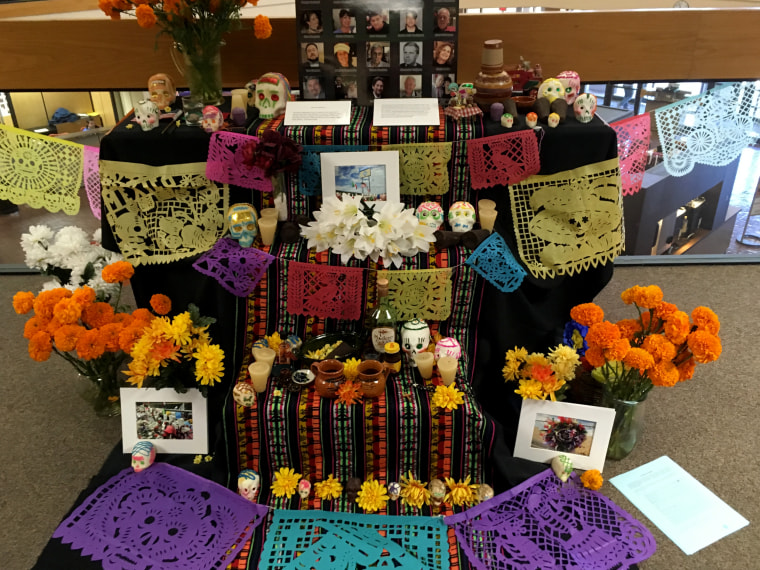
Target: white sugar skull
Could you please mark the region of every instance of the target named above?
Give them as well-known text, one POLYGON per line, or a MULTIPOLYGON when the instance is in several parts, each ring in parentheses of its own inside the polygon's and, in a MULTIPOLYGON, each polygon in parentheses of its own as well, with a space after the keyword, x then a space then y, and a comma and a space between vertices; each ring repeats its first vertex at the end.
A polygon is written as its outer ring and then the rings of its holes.
POLYGON ((255 399, 255 393, 251 384, 247 382, 238 382, 233 389, 233 398, 238 405, 244 407, 252 407, 255 399))
POLYGON ((463 201, 457 201, 449 207, 448 220, 453 232, 463 233, 471 230, 475 224, 476 218, 475 208, 469 202, 463 201))
POLYGON ((556 113, 551 113, 548 117, 548 126, 552 128, 556 128, 559 125, 560 121, 560 116, 556 113))
POLYGON ((563 84, 563 92, 564 98, 569 105, 572 105, 580 92, 581 83, 578 72, 573 71, 563 71, 557 75, 557 79, 563 84))
POLYGON ((421 203, 416 210, 416 215, 421 224, 426 225, 438 231, 442 227, 444 220, 444 213, 442 207, 437 202, 427 201, 421 203))
POLYGON ((255 106, 259 111, 259 117, 263 119, 272 119, 284 114, 287 102, 291 97, 291 89, 288 81, 282 74, 270 72, 265 74, 259 78, 256 84, 256 89, 254 102, 255 106))
POLYGON ((212 105, 207 105, 203 110, 202 129, 208 133, 212 133, 220 130, 223 124, 223 115, 220 109, 212 105))
POLYGON ((135 472, 140 472, 149 467, 154 463, 156 454, 155 448, 151 442, 145 441, 140 441, 133 446, 131 457, 131 466, 135 472))
POLYGON ((135 108, 135 118, 143 131, 149 131, 157 127, 159 124, 160 115, 159 108, 153 101, 147 100, 139 100, 135 108))
POLYGON ((490 485, 486 484, 479 484, 477 492, 477 497, 479 502, 483 502, 490 499, 494 497, 494 490, 490 485))
POLYGON ((561 82, 556 78, 549 78, 542 83, 539 87, 537 97, 539 98, 543 97, 547 99, 551 102, 558 98, 564 98, 564 88, 561 82))
POLYGON ((407 355, 411 366, 416 367, 414 355, 427 349, 430 343, 430 329, 426 322, 419 319, 413 319, 402 324, 401 329, 402 349, 407 355))
POLYGON ((449 337, 441 338, 436 344, 435 349, 435 359, 438 360, 444 356, 450 356, 457 359, 461 358, 461 345, 456 339, 449 337))
POLYGON ((390 482, 387 486, 388 495, 390 500, 395 501, 399 498, 401 489, 400 483, 396 482, 390 482))
POLYGON ((533 128, 537 126, 538 119, 538 115, 534 112, 529 112, 526 116, 526 126, 530 128, 533 128))
POLYGON ((161 109, 171 105, 176 99, 176 89, 174 81, 170 76, 164 73, 158 73, 151 76, 148 81, 148 90, 150 94, 150 99, 161 109))
POLYGON ((514 116, 508 113, 506 113, 501 116, 500 123, 501 121, 501 126, 507 128, 512 128, 514 123, 514 116))
POLYGON ((591 122, 595 114, 597 106, 597 99, 592 93, 584 93, 579 95, 578 96, 573 105, 575 116, 577 121, 583 123, 587 123, 591 122))
POLYGON ((231 205, 228 211, 227 217, 230 235, 234 239, 238 241, 241 247, 250 247, 258 234, 257 221, 258 217, 255 209, 251 204, 241 203, 231 205))
POLYGON ((243 469, 238 476, 238 492, 240 496, 254 503, 258 494, 261 482, 260 476, 254 469, 243 469))
POLYGON ((311 485, 309 481, 305 479, 300 479, 298 486, 298 493, 301 499, 305 500, 309 497, 311 489, 311 485))

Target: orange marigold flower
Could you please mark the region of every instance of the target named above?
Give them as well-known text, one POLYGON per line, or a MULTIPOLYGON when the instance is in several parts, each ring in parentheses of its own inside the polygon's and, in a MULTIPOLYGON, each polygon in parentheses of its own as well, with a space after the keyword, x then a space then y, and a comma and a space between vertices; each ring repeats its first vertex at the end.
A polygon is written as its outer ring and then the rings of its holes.
POLYGON ((35 295, 31 292, 26 292, 18 291, 13 298, 13 305, 14 311, 18 314, 26 314, 33 309, 35 295))
POLYGON ((688 336, 687 341, 688 346, 693 354, 696 361, 700 363, 706 363, 714 361, 719 357, 722 352, 722 346, 720 338, 704 330, 698 330, 693 332, 688 336))
POLYGON ((272 34, 272 27, 270 21, 268 17, 260 14, 254 20, 254 34, 257 39, 265 39, 269 38, 272 34))
POLYGON ((134 345, 141 337, 146 324, 139 321, 133 321, 130 325, 125 327, 119 334, 119 345, 122 350, 127 353, 131 352, 134 345))
POLYGON ((621 337, 629 340, 630 341, 634 339, 636 333, 640 332, 642 329, 641 322, 637 319, 623 319, 616 322, 616 326, 620 329, 621 337))
POLYGON ((580 476, 580 480, 584 487, 595 491, 599 490, 602 486, 604 480, 599 470, 593 469, 585 472, 580 476))
POLYGON ((602 349, 598 347, 589 347, 585 354, 585 358, 589 365, 595 368, 603 366, 606 362, 602 349))
POLYGON ((621 332, 616 325, 607 321, 602 321, 591 325, 586 335, 586 341, 589 346, 597 346, 603 349, 612 348, 615 342, 621 338, 621 332))
POLYGON ((604 350, 604 356, 609 361, 622 361, 631 348, 629 341, 626 339, 617 339, 610 348, 604 350))
POLYGON ((678 371, 679 375, 681 381, 688 380, 692 378, 696 367, 696 362, 692 355, 688 359, 677 366, 678 371))
POLYGON ((169 15, 179 15, 181 6, 181 0, 164 0, 163 7, 164 11, 166 12, 169 17, 172 17, 169 15))
POLYGON ((137 321, 141 321, 144 323, 148 323, 155 317, 148 309, 144 308, 137 308, 132 313, 133 320, 137 321))
POLYGON ((634 297, 637 293, 637 292, 641 287, 637 285, 623 291, 621 294, 621 298, 624 304, 629 305, 634 303, 634 297))
POLYGON ((221 0, 210 0, 209 3, 209 10, 212 14, 216 14, 220 6, 221 2, 221 0))
POLYGON ((111 4, 115 9, 122 10, 126 11, 132 8, 132 3, 128 0, 111 0, 111 4))
POLYGON ((677 367, 670 361, 662 361, 654 365, 647 373, 654 386, 658 386, 669 387, 673 386, 680 381, 680 377, 677 367))
POLYGON ((133 316, 128 313, 115 313, 113 319, 113 323, 120 323, 124 325, 124 326, 128 326, 133 320, 133 316))
POLYGON ((623 363, 627 366, 635 369, 642 373, 654 366, 654 360, 651 354, 642 348, 632 347, 623 359, 623 363))
POLYGON ((64 324, 55 317, 48 321, 44 329, 53 336, 57 330, 64 324))
POLYGON ((63 324, 72 324, 77 323, 82 313, 82 306, 72 298, 63 298, 55 305, 53 313, 55 319, 56 319, 63 324))
POLYGON ((119 340, 121 331, 124 329, 124 325, 120 323, 110 323, 103 326, 98 329, 105 346, 105 351, 110 352, 116 352, 120 350, 120 345, 119 340))
POLYGON ((114 9, 111 4, 110 0, 98 0, 98 8, 107 16, 112 16, 114 9))
POLYGON ((571 309, 570 314, 571 318, 580 324, 588 327, 595 323, 602 322, 604 318, 604 312, 601 307, 600 307, 594 303, 585 303, 576 306, 571 309))
POLYGON ((79 339, 76 346, 77 355, 84 360, 91 360, 99 357, 105 352, 105 343, 101 337, 98 329, 94 329, 90 330, 86 330, 79 339))
POLYGON ((47 322, 37 316, 33 316, 26 322, 24 328, 23 337, 27 339, 31 339, 37 332, 45 330, 47 322))
POLYGON ((114 311, 113 307, 109 303, 103 302, 97 302, 85 307, 82 313, 82 322, 86 325, 92 328, 98 328, 113 321, 114 311))
POLYGON ((686 340, 691 328, 689 317, 684 311, 677 310, 668 317, 664 325, 664 331, 666 338, 676 345, 680 345, 686 340))
POLYGON ((75 290, 72 295, 72 299, 78 303, 82 305, 86 305, 94 302, 96 298, 96 293, 94 289, 90 287, 85 285, 75 290))
POLYGON ((55 305, 62 299, 72 296, 72 292, 64 288, 58 288, 40 292, 34 301, 34 306, 33 306, 35 314, 46 321, 52 318, 55 305))
POLYGON ((662 302, 663 294, 662 290, 657 285, 651 285, 644 287, 640 287, 633 296, 634 302, 640 307, 648 309, 654 309, 662 302))
POLYGON ((62 351, 67 352, 75 349, 77 343, 86 329, 80 325, 63 325, 56 330, 53 337, 57 348, 62 351))
POLYGON ((52 337, 47 331, 39 331, 32 336, 29 342, 28 351, 31 358, 36 361, 41 362, 48 360, 53 350, 52 343, 52 337))
POLYGON ((663 320, 667 319, 674 313, 678 310, 676 305, 674 304, 662 301, 654 308, 655 316, 663 320))
POLYGON ((662 361, 671 361, 675 356, 677 351, 675 345, 662 335, 656 334, 647 336, 642 343, 642 348, 648 352, 653 356, 655 363, 658 363, 662 361))
POLYGON ((152 27, 156 24, 157 18, 152 8, 148 5, 144 4, 139 4, 135 10, 135 16, 136 16, 138 25, 143 28, 148 29, 152 27))
POLYGON ((121 283, 131 278, 134 274, 134 267, 129 262, 123 261, 117 261, 104 267, 101 273, 103 280, 108 283, 121 283))
POLYGON ((159 315, 164 315, 168 314, 171 310, 171 306, 172 306, 170 298, 168 296, 161 294, 154 294, 150 300, 150 304, 154 312, 159 315))
POLYGON ((714 335, 717 335, 720 329, 720 322, 718 317, 709 307, 699 306, 692 311, 691 315, 694 325, 696 325, 699 330, 704 330, 714 335))

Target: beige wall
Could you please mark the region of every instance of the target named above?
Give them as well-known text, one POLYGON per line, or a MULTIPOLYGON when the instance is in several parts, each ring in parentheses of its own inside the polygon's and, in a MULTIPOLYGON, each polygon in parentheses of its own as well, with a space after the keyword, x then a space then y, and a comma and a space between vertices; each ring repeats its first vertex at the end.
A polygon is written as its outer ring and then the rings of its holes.
MULTIPOLYGON (((30 129, 47 126, 49 120, 58 108, 62 107, 74 113, 82 114, 92 112, 93 107, 89 92, 15 92, 10 94, 11 101, 19 128, 30 129)), ((113 117, 112 111, 109 116, 113 117)), ((115 124, 113 120, 110 124, 115 124)))

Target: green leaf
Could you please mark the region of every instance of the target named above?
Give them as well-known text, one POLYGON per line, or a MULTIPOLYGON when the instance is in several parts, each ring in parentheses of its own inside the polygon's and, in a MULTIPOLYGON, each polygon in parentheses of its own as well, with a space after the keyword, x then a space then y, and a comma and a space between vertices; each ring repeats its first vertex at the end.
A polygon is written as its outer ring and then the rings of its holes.
POLYGON ((207 326, 212 324, 216 322, 216 319, 212 317, 206 317, 201 315, 198 307, 194 303, 189 303, 188 307, 188 311, 191 317, 194 326, 197 327, 207 326))

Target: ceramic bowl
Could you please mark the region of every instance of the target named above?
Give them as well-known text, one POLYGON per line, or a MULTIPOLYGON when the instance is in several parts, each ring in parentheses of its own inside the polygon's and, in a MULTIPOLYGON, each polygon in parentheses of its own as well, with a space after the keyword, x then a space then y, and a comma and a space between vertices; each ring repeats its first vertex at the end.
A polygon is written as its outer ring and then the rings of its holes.
POLYGON ((531 96, 515 96, 511 98, 514 100, 514 101, 518 110, 521 114, 526 114, 531 111, 536 99, 535 97, 531 96))
POLYGON ((360 336, 356 333, 346 332, 340 333, 328 333, 314 337, 305 341, 296 354, 303 368, 309 368, 312 363, 323 359, 316 359, 305 356, 309 353, 318 351, 327 345, 333 344, 339 341, 346 343, 350 349, 338 356, 331 357, 340 361, 344 361, 349 358, 358 357, 361 348, 362 340, 360 336))

